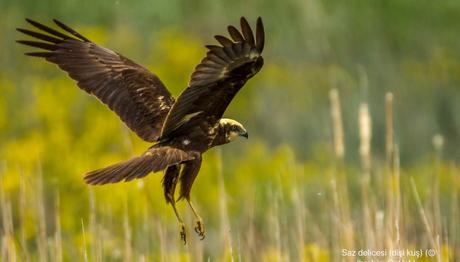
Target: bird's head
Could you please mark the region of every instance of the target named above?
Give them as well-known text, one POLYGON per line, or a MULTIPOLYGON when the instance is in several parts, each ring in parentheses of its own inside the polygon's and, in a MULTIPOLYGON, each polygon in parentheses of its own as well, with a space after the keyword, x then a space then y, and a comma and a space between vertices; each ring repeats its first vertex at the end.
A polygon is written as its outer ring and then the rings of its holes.
POLYGON ((230 142, 234 140, 238 137, 241 136, 246 138, 247 139, 248 138, 248 134, 246 130, 241 123, 238 122, 232 119, 231 119, 224 118, 220 119, 219 124, 221 132, 225 137, 225 142, 229 143, 230 142))

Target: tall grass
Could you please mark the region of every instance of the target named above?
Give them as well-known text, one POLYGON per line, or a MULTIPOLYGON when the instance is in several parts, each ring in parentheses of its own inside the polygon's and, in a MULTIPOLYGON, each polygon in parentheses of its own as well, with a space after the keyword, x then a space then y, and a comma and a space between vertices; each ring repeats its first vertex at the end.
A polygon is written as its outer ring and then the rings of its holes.
MULTIPOLYGON (((455 163, 447 163, 442 160, 443 142, 440 136, 434 138, 433 158, 419 168, 401 170, 398 149, 393 128, 394 96, 390 93, 385 96, 386 139, 385 144, 386 162, 372 157, 372 113, 366 103, 362 103, 357 114, 360 143, 359 150, 345 147, 339 90, 332 90, 330 94, 331 112, 331 150, 326 159, 300 163, 288 147, 283 147, 271 153, 264 147, 257 146, 245 156, 233 163, 227 163, 220 149, 216 149, 206 160, 211 164, 204 169, 200 179, 213 181, 201 183, 194 189, 217 197, 209 200, 212 208, 205 211, 206 202, 199 208, 204 214, 207 231, 206 239, 200 242, 189 227, 189 242, 184 246, 179 239, 177 225, 169 207, 157 199, 162 192, 150 192, 161 188, 152 185, 160 180, 148 180, 97 188, 88 187, 86 197, 69 197, 65 190, 56 191, 45 184, 40 166, 29 176, 3 163, 0 176, 1 234, 1 261, 241 261, 355 261, 359 258, 388 259, 404 259, 414 261, 455 261, 459 259, 459 208, 458 204, 459 168, 455 163), (344 250, 352 251, 367 250, 387 250, 387 256, 372 254, 365 256, 345 256, 344 250), (360 153, 361 169, 348 164, 344 154, 360 153), (434 249, 434 253, 416 258, 406 251, 434 249), (73 209, 87 209, 78 216, 67 217, 73 209), (122 190, 121 196, 104 197, 113 190, 122 190), (404 253, 389 255, 394 250, 403 250, 404 253), (273 180, 254 179, 266 175, 273 180), (263 187, 251 186, 256 183, 264 183, 263 187), (270 169, 264 169, 264 163, 269 164, 270 169), (235 173, 230 175, 227 169, 235 173)), ((185 205, 179 204, 187 225, 193 225, 193 218, 185 205)))

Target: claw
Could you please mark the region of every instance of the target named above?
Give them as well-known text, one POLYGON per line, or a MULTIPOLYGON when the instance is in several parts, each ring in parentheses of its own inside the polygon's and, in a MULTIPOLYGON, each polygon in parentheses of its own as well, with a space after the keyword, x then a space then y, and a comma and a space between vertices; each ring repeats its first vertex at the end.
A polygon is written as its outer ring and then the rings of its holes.
POLYGON ((200 240, 203 240, 205 237, 205 231, 204 224, 201 219, 196 221, 195 232, 201 237, 200 240))
POLYGON ((186 198, 189 205, 196 219, 195 232, 199 235, 201 240, 203 240, 205 237, 205 230, 204 225, 201 218, 198 214, 189 198, 186 198))
POLYGON ((180 223, 179 225, 180 231, 180 237, 184 244, 185 246, 186 244, 186 232, 185 225, 184 223, 180 223))

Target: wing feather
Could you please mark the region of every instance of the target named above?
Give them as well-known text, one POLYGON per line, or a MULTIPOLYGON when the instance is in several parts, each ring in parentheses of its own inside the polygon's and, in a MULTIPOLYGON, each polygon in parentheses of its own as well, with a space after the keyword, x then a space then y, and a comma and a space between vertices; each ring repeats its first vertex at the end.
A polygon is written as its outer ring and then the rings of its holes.
POLYGON ((247 20, 243 17, 241 17, 240 22, 243 35, 246 42, 253 46, 255 45, 253 33, 251 28, 247 20))
POLYGON ((235 42, 244 42, 244 39, 240 32, 234 26, 230 25, 229 27, 228 25, 228 31, 232 38, 235 42))
POLYGON ((17 30, 25 34, 36 38, 42 40, 49 42, 55 43, 56 44, 60 42, 61 42, 61 40, 57 38, 47 35, 29 30, 25 29, 18 28, 17 30))
POLYGON ((226 46, 230 46, 234 43, 231 40, 225 37, 220 35, 216 35, 215 38, 221 45, 226 46))
POLYGON ((258 17, 256 28, 256 35, 255 39, 253 33, 246 19, 241 17, 241 33, 233 26, 228 27, 229 33, 233 41, 226 37, 218 35, 214 37, 222 45, 207 45, 208 52, 192 74, 189 85, 179 97, 169 112, 162 130, 161 137, 165 139, 181 133, 188 132, 202 121, 216 121, 221 118, 228 105, 236 94, 245 83, 249 79, 259 71, 263 64, 263 60, 261 54, 264 44, 264 32, 262 20, 258 17), (187 116, 194 114, 199 112, 202 112, 189 120, 187 116))
POLYGON ((165 118, 175 100, 158 77, 143 67, 115 52, 94 43, 68 26, 57 20, 53 20, 56 25, 67 33, 63 33, 27 18, 27 22, 40 31, 18 28, 18 31, 39 41, 19 40, 18 43, 41 49, 41 52, 30 52, 25 55, 45 58, 46 60, 55 64, 68 73, 70 77, 77 81, 78 86, 88 93, 94 95, 116 113, 138 136, 147 141, 155 141, 159 136, 165 118))
POLYGON ((256 46, 260 53, 261 52, 262 52, 264 47, 265 35, 263 24, 261 19, 260 16, 257 20, 256 31, 256 46))
POLYGON ((53 19, 53 22, 60 27, 69 33, 75 36, 83 41, 87 42, 91 42, 87 38, 83 36, 71 28, 61 22, 56 19, 53 19))
POLYGON ((194 155, 173 147, 165 146, 154 146, 142 155, 123 162, 117 163, 108 167, 92 171, 87 173, 84 178, 85 182, 92 185, 100 185, 110 183, 114 183, 122 181, 130 181, 137 178, 138 179, 146 176, 152 172, 154 173, 163 170, 169 166, 179 164, 183 162, 192 160, 196 157, 194 155))

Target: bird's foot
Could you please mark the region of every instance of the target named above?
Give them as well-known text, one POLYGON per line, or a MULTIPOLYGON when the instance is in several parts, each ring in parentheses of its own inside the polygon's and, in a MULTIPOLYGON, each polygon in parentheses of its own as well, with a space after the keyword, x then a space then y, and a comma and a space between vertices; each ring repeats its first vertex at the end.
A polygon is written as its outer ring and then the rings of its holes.
POLYGON ((195 231, 201 238, 202 241, 205 237, 205 231, 204 224, 201 219, 196 220, 195 231))
POLYGON ((179 223, 180 237, 183 242, 185 246, 186 243, 186 231, 185 224, 182 222, 179 223))

